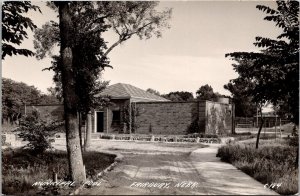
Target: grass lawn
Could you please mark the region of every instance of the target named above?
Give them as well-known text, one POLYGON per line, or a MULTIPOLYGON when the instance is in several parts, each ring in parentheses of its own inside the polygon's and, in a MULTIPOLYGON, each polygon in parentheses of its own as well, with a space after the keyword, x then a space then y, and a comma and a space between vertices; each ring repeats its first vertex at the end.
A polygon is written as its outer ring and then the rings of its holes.
MULTIPOLYGON (((57 173, 57 178, 68 182, 68 166, 67 155, 65 151, 59 151, 47 152, 41 155, 37 156, 32 155, 28 150, 20 149, 6 149, 2 151, 2 193, 10 195, 22 194, 27 195, 38 194, 42 194, 41 190, 36 186, 32 186, 33 183, 40 181, 45 181, 52 178, 53 172, 57 173)), ((96 175, 102 171, 112 163, 114 162, 115 156, 101 153, 97 152, 87 152, 83 154, 84 163, 86 168, 87 179, 96 180, 96 175)), ((63 193, 68 193, 71 189, 67 190, 57 190, 58 195, 62 193, 60 191, 64 191, 63 193)))
POLYGON ((298 165, 296 162, 297 151, 300 149, 295 145, 291 145, 291 143, 286 140, 281 140, 281 142, 267 141, 262 140, 259 145, 259 149, 255 149, 255 142, 247 143, 235 143, 220 147, 217 156, 221 158, 222 161, 228 162, 232 164, 236 167, 254 178, 263 184, 262 186, 266 184, 281 183, 281 187, 272 189, 280 194, 287 195, 294 194, 298 192, 298 165))

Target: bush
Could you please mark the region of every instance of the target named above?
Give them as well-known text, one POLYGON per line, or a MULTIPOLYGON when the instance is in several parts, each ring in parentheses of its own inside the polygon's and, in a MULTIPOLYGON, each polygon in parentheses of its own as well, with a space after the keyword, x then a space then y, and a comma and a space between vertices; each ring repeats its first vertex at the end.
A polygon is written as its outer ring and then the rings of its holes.
POLYGON ((29 115, 25 116, 20 120, 20 124, 18 129, 15 130, 15 131, 19 137, 23 139, 23 141, 28 141, 29 143, 23 148, 27 148, 31 150, 33 154, 40 154, 44 152, 46 150, 52 147, 51 145, 51 141, 50 137, 53 137, 59 130, 63 123, 62 122, 54 121, 47 122, 41 119, 39 114, 38 111, 34 111, 29 115))
POLYGON ((228 162, 232 164, 238 168, 262 183, 262 184, 281 183, 283 184, 277 189, 274 190, 281 194, 288 194, 286 195, 294 194, 298 192, 298 169, 295 163, 296 161, 297 148, 296 147, 280 144, 279 143, 276 147, 273 143, 268 142, 262 143, 260 149, 255 149, 255 143, 243 144, 238 144, 223 146, 218 150, 217 157, 220 157, 222 161, 228 162))
POLYGON ((297 136, 292 137, 288 138, 288 142, 290 146, 295 146, 295 147, 299 146, 299 137, 297 136))
POLYGON ((189 126, 187 130, 189 134, 190 133, 199 133, 201 130, 199 124, 198 119, 195 119, 189 126))

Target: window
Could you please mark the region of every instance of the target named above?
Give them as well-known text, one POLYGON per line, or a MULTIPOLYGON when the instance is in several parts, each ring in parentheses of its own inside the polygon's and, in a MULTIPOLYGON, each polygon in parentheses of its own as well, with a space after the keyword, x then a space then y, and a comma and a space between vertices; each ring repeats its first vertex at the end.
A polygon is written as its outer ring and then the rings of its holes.
POLYGON ((120 124, 121 116, 120 115, 120 111, 113 111, 112 123, 115 124, 120 124))

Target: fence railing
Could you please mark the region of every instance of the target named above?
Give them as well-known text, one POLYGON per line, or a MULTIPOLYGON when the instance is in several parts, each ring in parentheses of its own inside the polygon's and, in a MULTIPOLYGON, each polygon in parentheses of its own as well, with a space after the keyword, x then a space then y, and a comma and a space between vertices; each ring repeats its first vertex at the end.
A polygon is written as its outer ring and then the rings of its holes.
MULTIPOLYGON (((261 123, 261 122, 260 118, 252 117, 235 117, 235 124, 236 128, 248 128, 259 127, 261 123)), ((264 122, 263 127, 271 127, 283 125, 291 122, 287 119, 282 119, 279 117, 277 117, 277 119, 274 117, 264 117, 264 122)))

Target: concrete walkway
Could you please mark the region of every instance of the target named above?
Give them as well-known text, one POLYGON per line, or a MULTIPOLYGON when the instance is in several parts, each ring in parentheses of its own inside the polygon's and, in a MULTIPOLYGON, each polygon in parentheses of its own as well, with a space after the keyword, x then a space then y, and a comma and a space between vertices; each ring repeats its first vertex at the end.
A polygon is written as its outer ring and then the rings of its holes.
MULTIPOLYGON (((120 153, 124 156, 124 160, 120 163, 111 171, 104 175, 101 181, 101 184, 90 189, 82 189, 78 194, 85 195, 178 195, 249 195, 278 195, 269 189, 265 189, 263 185, 230 164, 222 162, 216 156, 217 149, 220 145, 211 145, 206 148, 191 148, 182 146, 179 148, 172 148, 156 143, 121 142, 97 141, 93 141, 92 149, 97 151, 108 150, 120 153), (148 148, 155 145, 153 150, 148 148)), ((62 150, 62 146, 56 146, 62 150)))

